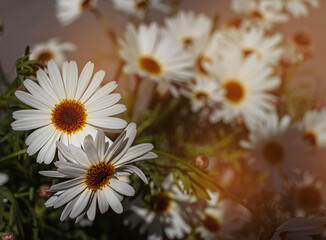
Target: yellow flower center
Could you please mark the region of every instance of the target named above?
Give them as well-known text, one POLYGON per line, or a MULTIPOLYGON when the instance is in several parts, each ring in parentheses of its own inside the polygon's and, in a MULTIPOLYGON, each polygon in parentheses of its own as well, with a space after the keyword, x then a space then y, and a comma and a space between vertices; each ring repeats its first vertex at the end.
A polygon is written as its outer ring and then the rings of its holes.
POLYGON ((41 52, 36 58, 38 60, 43 62, 47 62, 52 59, 54 55, 53 52, 49 51, 43 51, 45 52, 41 52))
POLYGON ((83 104, 78 101, 74 100, 71 100, 65 99, 60 103, 55 105, 55 107, 52 111, 52 116, 51 120, 54 126, 59 130, 68 134, 71 134, 81 130, 85 126, 86 122, 87 115, 86 110, 83 104))
POLYGON ((244 92, 244 88, 242 84, 236 80, 230 80, 225 83, 223 87, 225 91, 225 95, 226 99, 235 104, 240 102, 243 100, 245 91, 244 92))
POLYGON ((283 160, 284 156, 284 150, 283 148, 278 142, 274 141, 268 141, 264 146, 262 150, 262 154, 265 159, 271 164, 277 164, 281 162, 283 160))
POLYGON ((85 177, 85 183, 88 189, 95 191, 99 189, 101 189, 105 186, 109 184, 109 181, 112 177, 115 171, 115 170, 114 166, 110 163, 104 162, 100 162, 100 163, 88 169, 87 173, 85 177))
POLYGON ((161 67, 158 61, 152 58, 153 57, 144 56, 145 57, 141 57, 139 60, 140 67, 147 72, 151 74, 153 74, 157 75, 161 73, 161 67))
POLYGON ((215 218, 209 215, 205 215, 203 219, 202 218, 202 222, 205 228, 211 232, 215 233, 219 231, 220 231, 221 227, 221 225, 218 220, 218 219, 215 218))

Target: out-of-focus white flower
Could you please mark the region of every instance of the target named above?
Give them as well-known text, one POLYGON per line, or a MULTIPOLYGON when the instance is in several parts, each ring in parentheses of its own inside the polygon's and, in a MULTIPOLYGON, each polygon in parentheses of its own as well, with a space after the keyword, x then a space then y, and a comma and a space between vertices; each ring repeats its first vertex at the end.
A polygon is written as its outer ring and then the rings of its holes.
POLYGON ((311 240, 315 239, 311 236, 313 235, 317 235, 315 236, 321 235, 324 230, 324 226, 326 222, 326 218, 324 217, 320 217, 308 219, 303 217, 297 217, 288 220, 282 224, 278 227, 277 227, 276 231, 273 236, 270 240, 311 240))
POLYGON ((225 123, 229 123, 240 116, 242 117, 245 125, 249 128, 254 125, 256 120, 262 118, 268 112, 274 110, 275 106, 271 103, 276 100, 276 97, 269 92, 277 88, 280 83, 280 78, 271 75, 273 71, 271 67, 267 66, 265 62, 259 60, 256 55, 251 55, 245 58, 240 48, 234 48, 224 53, 222 59, 215 58, 210 66, 208 66, 211 73, 219 82, 224 93, 224 99, 221 108, 211 115, 211 121, 216 122, 222 119, 225 123))
POLYGON ((255 54, 260 60, 264 61, 268 64, 273 65, 273 66, 278 64, 283 53, 283 49, 281 48, 280 44, 282 40, 282 34, 276 34, 269 36, 266 35, 264 29, 260 27, 251 27, 249 28, 243 28, 239 29, 239 34, 233 34, 236 38, 232 40, 242 49, 244 56, 247 56, 251 54, 255 54))
POLYGON ((248 17, 249 17, 252 24, 262 27, 269 30, 276 24, 283 23, 288 21, 288 16, 283 11, 283 4, 282 0, 231 0, 231 7, 235 12, 243 14, 248 17))
POLYGON ((207 38, 212 30, 213 24, 212 20, 208 17, 202 13, 197 15, 192 11, 181 11, 174 17, 165 19, 166 30, 178 41, 184 45, 186 49, 190 47, 191 48, 194 43, 198 40, 202 38, 207 38))
POLYGON ((57 38, 53 38, 46 42, 44 42, 38 43, 32 46, 31 49, 30 60, 38 60, 43 62, 47 64, 49 60, 53 59, 56 63, 57 65, 61 66, 64 61, 66 60, 65 51, 74 51, 78 48, 73 43, 67 42, 60 43, 57 38))
POLYGON ((17 98, 35 109, 28 109, 16 111, 13 114, 14 121, 11 125, 14 130, 19 131, 24 131, 33 129, 37 129, 28 136, 26 140, 26 145, 28 145, 27 154, 32 155, 39 151, 37 158, 38 163, 51 163, 55 155, 56 149, 56 142, 59 140, 67 145, 72 144, 77 147, 81 146, 84 137, 90 134, 94 136, 99 129, 110 131, 121 131, 126 125, 126 121, 112 116, 123 112, 127 109, 123 104, 116 104, 121 98, 120 94, 116 93, 111 93, 117 86, 116 82, 110 82, 101 88, 100 85, 105 75, 105 71, 99 70, 92 79, 94 64, 90 62, 87 63, 79 76, 76 62, 63 62, 62 74, 55 62, 51 60, 48 63, 49 76, 41 69, 37 71, 37 77, 38 83, 28 79, 23 82, 28 92, 18 90, 15 94, 17 98))
POLYGON ((189 84, 188 85, 189 90, 185 89, 181 89, 181 94, 190 99, 191 109, 195 113, 203 109, 215 109, 223 99, 223 92, 220 87, 217 81, 211 78, 203 77, 197 77, 193 83, 189 84))
POLYGON ((9 178, 7 174, 3 173, 0 173, 0 186, 1 186, 8 182, 9 178))
POLYGON ((154 9, 164 13, 169 13, 172 9, 167 5, 162 2, 162 0, 112 0, 113 4, 116 9, 121 11, 127 14, 141 19, 145 17, 146 12, 150 9, 154 9))
POLYGON ((174 38, 161 30, 157 24, 153 23, 148 26, 141 24, 137 31, 134 26, 130 24, 127 26, 127 30, 125 34, 125 41, 120 40, 121 49, 120 50, 120 54, 122 58, 126 63, 123 70, 126 74, 137 74, 143 77, 151 79, 155 81, 170 81, 174 83, 181 83, 190 79, 193 75, 192 69, 193 65, 193 61, 190 55, 184 52, 182 44, 178 43, 174 38))
POLYGON ((319 7, 319 0, 285 0, 284 5, 285 10, 291 14, 296 18, 303 17, 308 15, 308 9, 307 4, 310 4, 311 6, 316 8, 319 7))
POLYGON ((93 8, 97 6, 97 0, 56 0, 56 15, 61 24, 65 26, 68 25, 80 17, 81 14, 87 10, 93 8))
POLYGON ((323 109, 319 111, 317 110, 311 110, 306 112, 302 120, 301 126, 304 130, 304 133, 303 138, 308 141, 311 145, 317 148, 320 147, 326 147, 326 120, 325 122, 326 116, 326 110, 324 109, 323 109))
MULTIPOLYGON (((170 174, 164 181, 162 185, 166 192, 155 195, 151 195, 148 206, 144 207, 140 207, 135 205, 131 206, 132 210, 147 223, 147 228, 150 229, 154 228, 154 225, 158 224, 162 227, 164 232, 169 239, 183 239, 185 235, 190 233, 191 229, 190 225, 184 220, 184 210, 182 207, 182 202, 193 202, 195 198, 181 193, 178 189, 173 183, 173 178, 170 174)), ((163 234, 153 233, 153 232, 149 234, 149 239, 157 239, 153 237, 163 234)), ((145 229, 141 229, 141 231, 145 231, 145 229)))
POLYGON ((282 186, 282 178, 286 177, 292 180, 298 180, 298 169, 303 168, 304 161, 307 159, 307 152, 309 148, 308 144, 302 139, 302 132, 295 126, 290 126, 291 118, 287 114, 280 119, 276 113, 266 114, 265 117, 257 121, 254 126, 250 131, 249 136, 249 141, 241 141, 240 145, 248 151, 246 155, 253 167, 263 172, 268 172, 268 176, 271 186, 278 190, 280 190, 282 186))
POLYGON ((71 218, 77 218, 75 222, 79 222, 86 213, 89 220, 93 221, 96 214, 96 205, 98 204, 101 213, 105 213, 110 207, 117 213, 123 213, 123 208, 121 202, 124 196, 133 196, 135 192, 133 188, 125 182, 118 179, 118 176, 127 176, 134 172, 147 184, 147 178, 142 171, 131 163, 148 159, 157 158, 156 154, 150 152, 153 148, 153 144, 147 143, 141 144, 131 147, 136 135, 136 124, 132 123, 126 127, 124 132, 111 144, 106 144, 104 132, 100 131, 97 133, 95 141, 91 135, 86 136, 84 140, 83 149, 71 145, 67 146, 58 141, 58 148, 64 159, 54 163, 58 167, 57 171, 40 171, 40 174, 50 177, 65 178, 71 179, 54 185, 48 190, 56 193, 44 204, 48 207, 52 207, 57 208, 66 204, 60 218, 61 222, 69 216, 71 218))

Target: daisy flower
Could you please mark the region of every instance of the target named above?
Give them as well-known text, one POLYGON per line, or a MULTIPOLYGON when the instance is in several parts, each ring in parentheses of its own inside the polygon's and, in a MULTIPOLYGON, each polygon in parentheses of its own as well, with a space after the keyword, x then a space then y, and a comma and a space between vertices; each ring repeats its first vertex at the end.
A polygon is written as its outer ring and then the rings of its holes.
POLYGON ((215 112, 211 117, 211 122, 216 122, 222 119, 225 123, 229 123, 240 116, 242 117, 245 125, 249 128, 254 124, 256 120, 262 117, 268 112, 274 110, 275 106, 271 103, 276 101, 276 97, 268 92, 276 89, 280 85, 280 80, 277 76, 272 76, 273 69, 264 62, 259 60, 256 55, 251 55, 245 58, 240 48, 234 48, 224 53, 222 59, 215 58, 209 68, 212 76, 215 76, 224 92, 224 97, 221 109, 215 111, 215 112))
POLYGON ((188 84, 189 86, 189 90, 183 89, 179 92, 187 98, 189 98, 191 106, 191 110, 195 113, 203 109, 208 108, 212 108, 212 109, 216 108, 223 99, 223 93, 218 83, 218 82, 213 79, 205 77, 196 77, 194 83, 188 84))
MULTIPOLYGON (((162 227, 165 234, 169 239, 183 239, 185 235, 190 233, 191 228, 184 218, 183 212, 182 203, 187 202, 193 202, 194 198, 188 195, 182 194, 177 187, 173 184, 173 178, 172 174, 169 174, 162 184, 165 191, 161 193, 155 195, 151 194, 149 202, 146 207, 141 207, 134 205, 131 206, 131 210, 133 211, 146 222, 146 225, 139 231, 143 232, 147 229, 150 230, 149 239, 158 236, 157 232, 153 232, 153 228, 157 223, 162 227)), ((163 236, 162 233, 158 235, 163 236)))
POLYGON ((78 147, 82 144, 83 138, 89 134, 95 135, 99 128, 108 131, 121 131, 127 125, 124 120, 112 116, 124 112, 127 108, 121 104, 116 104, 121 98, 120 94, 116 93, 110 94, 117 86, 116 82, 109 82, 104 87, 99 87, 105 75, 104 71, 100 70, 92 77, 94 66, 90 61, 86 64, 79 77, 76 63, 73 61, 69 62, 64 62, 62 68, 62 74, 53 60, 48 62, 48 75, 41 69, 37 71, 37 77, 38 83, 28 79, 24 81, 24 85, 29 92, 21 91, 16 91, 15 95, 20 100, 27 105, 31 106, 33 109, 20 110, 13 113, 13 117, 15 120, 11 125, 14 130, 23 131, 37 129, 28 136, 26 140, 26 145, 28 145, 27 154, 32 155, 39 151, 37 158, 38 163, 44 162, 48 164, 52 162, 56 151, 56 141, 60 140, 65 144, 72 144, 78 147))
POLYGON ((283 8, 282 0, 231 0, 231 9, 236 12, 244 15, 250 18, 252 24, 262 27, 268 30, 272 28, 276 24, 283 23, 288 21, 288 16, 282 12, 283 8))
POLYGON ((285 0, 284 5, 285 10, 291 14, 292 14, 292 16, 296 18, 308 16, 308 9, 307 4, 310 4, 311 6, 316 8, 319 7, 319 0, 285 0))
POLYGON ((171 10, 169 6, 165 5, 162 1, 163 0, 112 0, 113 4, 116 9, 121 11, 131 16, 143 19, 145 17, 147 9, 154 9, 164 13, 169 13, 171 10))
POLYGON ((311 240, 315 239, 311 236, 313 235, 317 236, 322 234, 324 230, 324 226, 326 222, 326 218, 324 217, 320 217, 308 219, 308 218, 301 217, 297 217, 288 220, 279 226, 277 227, 276 231, 270 240, 295 240, 302 239, 311 240))
POLYGON ((1 186, 8 182, 9 178, 9 176, 7 174, 3 173, 0 172, 0 186, 1 186))
POLYGON ((252 27, 248 29, 239 29, 239 38, 233 40, 237 43, 237 44, 242 50, 244 56, 247 56, 251 54, 255 54, 259 59, 264 61, 268 64, 272 65, 276 65, 278 64, 283 53, 283 49, 279 46, 282 40, 282 34, 276 34, 269 36, 266 35, 264 29, 260 27, 252 27))
POLYGON ((61 66, 65 59, 66 59, 65 52, 66 51, 74 51, 76 50, 76 46, 72 43, 68 42, 60 43, 57 38, 53 38, 46 42, 44 42, 38 43, 31 47, 31 48, 30 60, 37 60, 41 61, 47 64, 49 60, 53 59, 56 63, 57 65, 61 66))
POLYGON ((68 25, 80 17, 81 14, 87 10, 93 8, 97 6, 97 0, 57 0, 56 3, 56 15, 61 24, 64 26, 68 25))
POLYGON ((105 142, 105 136, 103 132, 99 131, 96 136, 95 141, 91 135, 85 136, 83 148, 78 148, 72 145, 67 146, 60 142, 57 143, 58 148, 64 159, 54 163, 58 171, 40 171, 39 173, 44 176, 71 179, 51 186, 49 191, 56 192, 45 204, 48 207, 52 207, 57 208, 66 205, 59 220, 64 221, 68 216, 71 218, 77 218, 75 222, 79 222, 86 213, 89 220, 93 221, 96 214, 96 205, 98 205, 101 213, 105 213, 110 207, 117 213, 123 213, 123 208, 121 202, 124 196, 133 196, 135 193, 134 189, 127 183, 118 179, 119 176, 125 176, 135 172, 146 184, 147 182, 146 177, 142 171, 131 163, 137 162, 143 160, 157 158, 156 154, 152 153, 153 145, 149 143, 144 143, 131 147, 136 135, 136 124, 130 123, 127 127, 113 143, 109 144, 105 142))
POLYGON ((197 15, 192 11, 180 11, 175 17, 167 18, 165 21, 166 29, 170 34, 187 48, 191 46, 194 42, 201 38, 207 37, 210 33, 213 27, 213 23, 211 19, 202 13, 197 15))
POLYGON ((120 54, 122 58, 126 63, 123 69, 126 74, 137 74, 143 77, 151 79, 155 81, 169 81, 180 82, 187 80, 193 76, 191 70, 193 63, 191 56, 185 53, 182 46, 166 33, 161 30, 157 24, 153 23, 148 26, 143 24, 139 26, 138 30, 131 24, 127 25, 127 30, 125 34, 125 41, 120 40, 121 49, 120 50, 120 54))
POLYGON ((292 180, 298 180, 298 174, 297 169, 302 168, 307 156, 306 156, 308 147, 307 143, 302 140, 302 132, 295 126, 290 125, 291 120, 290 116, 286 115, 279 119, 276 113, 266 114, 266 116, 255 123, 254 128, 251 129, 248 137, 250 141, 241 141, 240 145, 247 150, 246 156, 251 164, 261 172, 268 172, 269 183, 276 189, 281 189, 282 185, 282 177, 287 177, 292 180))

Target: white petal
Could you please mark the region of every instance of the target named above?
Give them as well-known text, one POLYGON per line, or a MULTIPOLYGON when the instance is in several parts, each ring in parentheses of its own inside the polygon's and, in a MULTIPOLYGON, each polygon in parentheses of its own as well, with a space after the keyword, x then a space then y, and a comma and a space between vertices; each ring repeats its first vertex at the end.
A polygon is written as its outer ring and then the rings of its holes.
POLYGON ((91 82, 82 96, 80 100, 83 104, 84 103, 93 95, 95 91, 99 86, 103 80, 104 76, 105 76, 105 72, 101 70, 97 72, 96 72, 91 82))
POLYGON ((83 191, 83 190, 87 187, 83 184, 76 186, 62 193, 54 203, 54 208, 57 208, 62 206, 73 199, 83 191))
POLYGON ((92 75, 93 74, 94 64, 90 62, 88 62, 83 69, 78 81, 78 85, 77 90, 75 95, 75 99, 78 100, 79 100, 88 85, 92 75))
POLYGON ((106 198, 105 199, 105 195, 103 191, 104 190, 98 190, 96 191, 98 202, 98 204, 100 211, 102 214, 106 212, 109 208, 109 204, 106 198))
POLYGON ((116 191, 124 195, 129 196, 133 196, 135 193, 135 189, 134 191, 133 187, 126 183, 117 179, 110 179, 110 184, 108 185, 116 191))
POLYGON ((123 212, 123 208, 121 203, 111 188, 107 186, 107 187, 104 188, 103 191, 107 200, 109 203, 109 204, 114 211, 119 214, 123 212))
POLYGON ((93 197, 88 210, 87 213, 87 217, 88 217, 90 221, 94 221, 96 213, 96 209, 97 195, 98 194, 94 193, 93 197))
POLYGON ((76 203, 73 208, 69 216, 72 218, 74 218, 81 214, 85 209, 88 204, 90 198, 93 191, 87 188, 80 194, 80 195, 77 200, 76 203))
POLYGON ((58 67, 54 61, 52 60, 51 59, 48 63, 48 70, 49 74, 54 90, 60 101, 66 98, 66 95, 64 87, 62 78, 58 67))

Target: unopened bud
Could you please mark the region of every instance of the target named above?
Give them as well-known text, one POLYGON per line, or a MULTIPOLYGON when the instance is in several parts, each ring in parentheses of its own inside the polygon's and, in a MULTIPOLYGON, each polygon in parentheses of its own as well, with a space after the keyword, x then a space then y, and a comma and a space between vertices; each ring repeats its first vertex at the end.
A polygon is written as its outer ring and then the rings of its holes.
POLYGON ((203 170, 207 168, 209 163, 209 160, 207 156, 203 154, 198 154, 195 159, 195 166, 198 168, 203 170))
POLYGON ((51 197, 52 193, 50 192, 45 192, 50 189, 50 186, 46 184, 43 185, 41 185, 39 191, 40 189, 39 193, 39 197, 45 199, 49 199, 47 198, 51 197))

